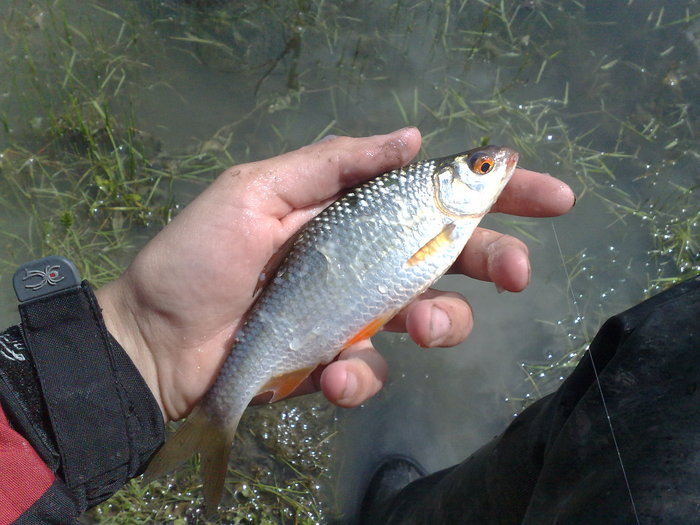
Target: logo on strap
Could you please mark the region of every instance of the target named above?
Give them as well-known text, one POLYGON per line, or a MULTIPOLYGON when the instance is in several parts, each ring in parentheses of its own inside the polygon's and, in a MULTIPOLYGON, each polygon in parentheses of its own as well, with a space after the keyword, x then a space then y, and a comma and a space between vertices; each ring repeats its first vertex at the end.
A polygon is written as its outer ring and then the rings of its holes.
POLYGON ((75 288, 80 288, 80 276, 74 264, 66 258, 59 256, 50 256, 28 262, 20 266, 15 273, 13 279, 13 287, 20 302, 24 302, 75 288))

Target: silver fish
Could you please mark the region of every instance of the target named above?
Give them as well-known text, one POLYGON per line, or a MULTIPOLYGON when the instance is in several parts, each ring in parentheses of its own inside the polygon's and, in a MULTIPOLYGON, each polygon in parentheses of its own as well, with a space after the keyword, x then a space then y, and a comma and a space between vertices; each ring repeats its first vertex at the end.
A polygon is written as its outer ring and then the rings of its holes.
POLYGON ((215 509, 221 498, 230 450, 239 420, 252 398, 261 392, 272 392, 272 401, 288 395, 320 364, 328 363, 343 349, 374 334, 402 308, 424 291, 448 270, 464 247, 480 220, 489 210, 514 172, 519 154, 506 147, 486 146, 448 157, 419 162, 384 174, 354 189, 329 206, 300 231, 277 272, 248 313, 246 322, 236 335, 233 350, 226 360, 214 385, 177 431, 155 455, 146 472, 146 479, 153 479, 171 470, 196 452, 200 452, 203 472, 205 502, 208 509, 215 509))

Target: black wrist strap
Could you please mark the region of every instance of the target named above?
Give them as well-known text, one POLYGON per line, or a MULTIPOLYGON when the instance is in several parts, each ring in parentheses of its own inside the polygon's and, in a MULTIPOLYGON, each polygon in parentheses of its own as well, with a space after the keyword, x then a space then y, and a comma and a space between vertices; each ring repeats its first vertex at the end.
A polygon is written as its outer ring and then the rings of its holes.
POLYGON ((57 471, 76 498, 81 508, 94 505, 109 497, 129 479, 140 473, 143 465, 164 440, 164 426, 161 412, 149 389, 128 356, 106 329, 95 297, 88 283, 84 282, 79 286, 21 303, 19 307, 22 323, 21 327, 52 429, 40 434, 54 439, 59 459, 57 471))

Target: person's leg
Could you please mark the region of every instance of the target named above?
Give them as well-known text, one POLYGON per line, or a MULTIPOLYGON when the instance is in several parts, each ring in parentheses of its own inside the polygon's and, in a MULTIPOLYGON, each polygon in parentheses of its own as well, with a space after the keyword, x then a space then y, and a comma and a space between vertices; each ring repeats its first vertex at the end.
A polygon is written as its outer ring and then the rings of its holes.
POLYGON ((598 370, 605 403, 603 403, 588 352, 558 391, 527 408, 503 433, 460 464, 410 483, 380 509, 365 509, 366 524, 511 523, 635 523, 635 508, 641 522, 668 523, 691 523, 700 516, 700 318, 700 278, 695 278, 660 294, 608 320, 596 336, 589 351, 598 370), (614 433, 614 439, 606 413, 606 406, 614 433))

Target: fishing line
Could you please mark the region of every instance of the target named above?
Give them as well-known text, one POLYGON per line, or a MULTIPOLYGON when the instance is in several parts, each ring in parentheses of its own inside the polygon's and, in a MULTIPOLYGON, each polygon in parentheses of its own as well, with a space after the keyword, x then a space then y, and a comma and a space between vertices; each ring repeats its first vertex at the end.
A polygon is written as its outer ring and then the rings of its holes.
MULTIPOLYGON (((593 354, 589 350, 589 356, 593 369, 596 382, 612 439, 626 486, 630 502, 637 525, 641 524, 640 523, 635 503, 616 437, 612 422, 604 396, 601 383, 595 363, 593 354)), ((552 228, 555 240, 566 275, 566 279, 568 291, 572 298, 578 320, 582 320, 581 313, 574 293, 572 284, 566 269, 566 264, 554 224, 552 222, 552 228)))

